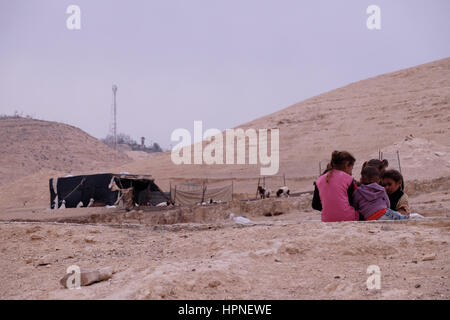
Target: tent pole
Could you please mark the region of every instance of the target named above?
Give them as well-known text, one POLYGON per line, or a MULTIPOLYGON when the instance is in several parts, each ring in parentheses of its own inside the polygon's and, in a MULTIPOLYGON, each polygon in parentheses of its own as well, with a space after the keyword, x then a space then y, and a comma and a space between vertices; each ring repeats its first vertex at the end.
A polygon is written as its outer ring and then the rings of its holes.
POLYGON ((234 182, 232 179, 231 183, 232 181, 232 186, 231 184, 232 190, 232 202, 233 200, 234 186, 234 182))
POLYGON ((255 197, 257 200, 258 196, 258 189, 260 185, 260 179, 261 179, 259 176, 258 180, 258 184, 255 197))

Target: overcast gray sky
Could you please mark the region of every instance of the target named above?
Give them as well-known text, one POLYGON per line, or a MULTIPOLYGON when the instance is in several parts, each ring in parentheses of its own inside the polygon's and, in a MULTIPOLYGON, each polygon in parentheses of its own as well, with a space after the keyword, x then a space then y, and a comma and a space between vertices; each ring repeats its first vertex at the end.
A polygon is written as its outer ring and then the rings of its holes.
POLYGON ((313 96, 358 80, 450 56, 450 0, 370 0, 315 1, 287 0, 144 0, 69 0, 0 0, 0 114, 11 114, 16 110, 40 119, 60 121, 74 125, 100 139, 107 135, 111 118, 112 84, 118 84, 118 131, 129 134, 137 140, 141 136, 169 148, 171 132, 177 128, 185 128, 193 132, 193 120, 203 120, 204 128, 226 129, 276 111, 313 96), (73 3, 81 8, 81 30, 68 30, 66 8, 73 3), (368 30, 366 8, 373 3, 381 8, 381 30, 368 30))

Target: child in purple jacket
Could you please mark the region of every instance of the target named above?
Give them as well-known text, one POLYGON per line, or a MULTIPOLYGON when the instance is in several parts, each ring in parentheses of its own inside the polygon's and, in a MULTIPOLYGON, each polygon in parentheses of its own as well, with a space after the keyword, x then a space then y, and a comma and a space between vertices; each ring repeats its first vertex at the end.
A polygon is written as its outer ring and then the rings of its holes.
POLYGON ((366 166, 361 173, 361 185, 356 190, 353 195, 353 204, 356 210, 359 212, 363 219, 368 221, 375 220, 399 220, 408 219, 409 217, 391 209, 390 208, 390 201, 384 187, 379 185, 380 179, 380 173, 378 169, 374 167, 366 166))

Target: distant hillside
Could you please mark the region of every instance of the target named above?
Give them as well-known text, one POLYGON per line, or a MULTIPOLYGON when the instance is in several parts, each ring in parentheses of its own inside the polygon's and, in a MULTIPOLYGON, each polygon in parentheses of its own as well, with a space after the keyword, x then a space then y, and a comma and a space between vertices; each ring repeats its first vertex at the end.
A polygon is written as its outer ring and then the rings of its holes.
MULTIPOLYGON (((450 174, 450 155, 443 146, 449 145, 450 137, 450 58, 444 59, 359 81, 319 95, 238 127, 245 128, 280 128, 280 166, 279 173, 285 173, 288 178, 297 178, 300 187, 300 177, 312 177, 305 182, 305 188, 312 188, 312 178, 319 173, 319 161, 326 161, 333 150, 348 150, 357 157, 357 168, 363 161, 373 157, 378 157, 378 149, 394 151, 393 146, 412 136, 428 143, 430 149, 419 146, 428 153, 405 147, 400 153, 401 162, 409 169, 406 179, 432 177, 450 174), (434 166, 435 152, 439 152, 439 166, 434 166), (418 162, 417 156, 424 157, 418 162), (413 163, 423 164, 416 167, 413 163)), ((153 174, 167 188, 170 178, 219 177, 240 179, 249 178, 247 191, 255 187, 260 165, 174 165, 171 161, 169 152, 155 155, 150 158, 122 166, 120 170, 153 174)), ((355 167, 354 176, 359 179, 359 173, 355 167)), ((235 190, 241 190, 241 184, 237 184, 235 190)), ((297 182, 291 179, 291 186, 297 182)))
POLYGON ((37 172, 43 169, 48 169, 60 172, 69 173, 104 171, 111 167, 131 161, 129 157, 112 149, 102 142, 77 128, 66 124, 16 117, 2 117, 0 121, 0 184, 4 184, 37 172))

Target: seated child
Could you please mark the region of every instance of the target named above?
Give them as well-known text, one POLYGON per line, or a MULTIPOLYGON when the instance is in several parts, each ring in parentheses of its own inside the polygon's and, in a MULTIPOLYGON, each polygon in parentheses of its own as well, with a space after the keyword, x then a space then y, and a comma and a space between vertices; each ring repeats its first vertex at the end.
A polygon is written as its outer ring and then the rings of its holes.
POLYGON ((361 186, 356 189, 353 196, 353 204, 355 208, 365 220, 371 221, 372 220, 395 220, 408 219, 409 217, 391 209, 390 206, 390 201, 385 189, 378 184, 380 181, 380 173, 378 169, 374 167, 368 166, 361 171, 361 186))
POLYGON ((408 202, 408 197, 406 193, 404 193, 404 187, 403 176, 399 171, 395 170, 388 170, 383 173, 382 178, 382 183, 389 197, 391 209, 397 211, 402 214, 409 216, 410 214, 410 210, 408 202))
POLYGON ((388 160, 384 159, 383 160, 375 159, 371 159, 371 160, 364 162, 362 168, 363 169, 367 166, 369 166, 377 168, 379 170, 381 177, 382 175, 388 166, 389 164, 388 160))
POLYGON ((352 170, 356 159, 347 151, 333 151, 330 162, 325 172, 314 182, 315 188, 312 204, 313 209, 321 211, 322 222, 355 221, 359 220, 359 214, 352 206, 352 197, 353 193, 356 188, 356 184, 352 176, 352 170))

